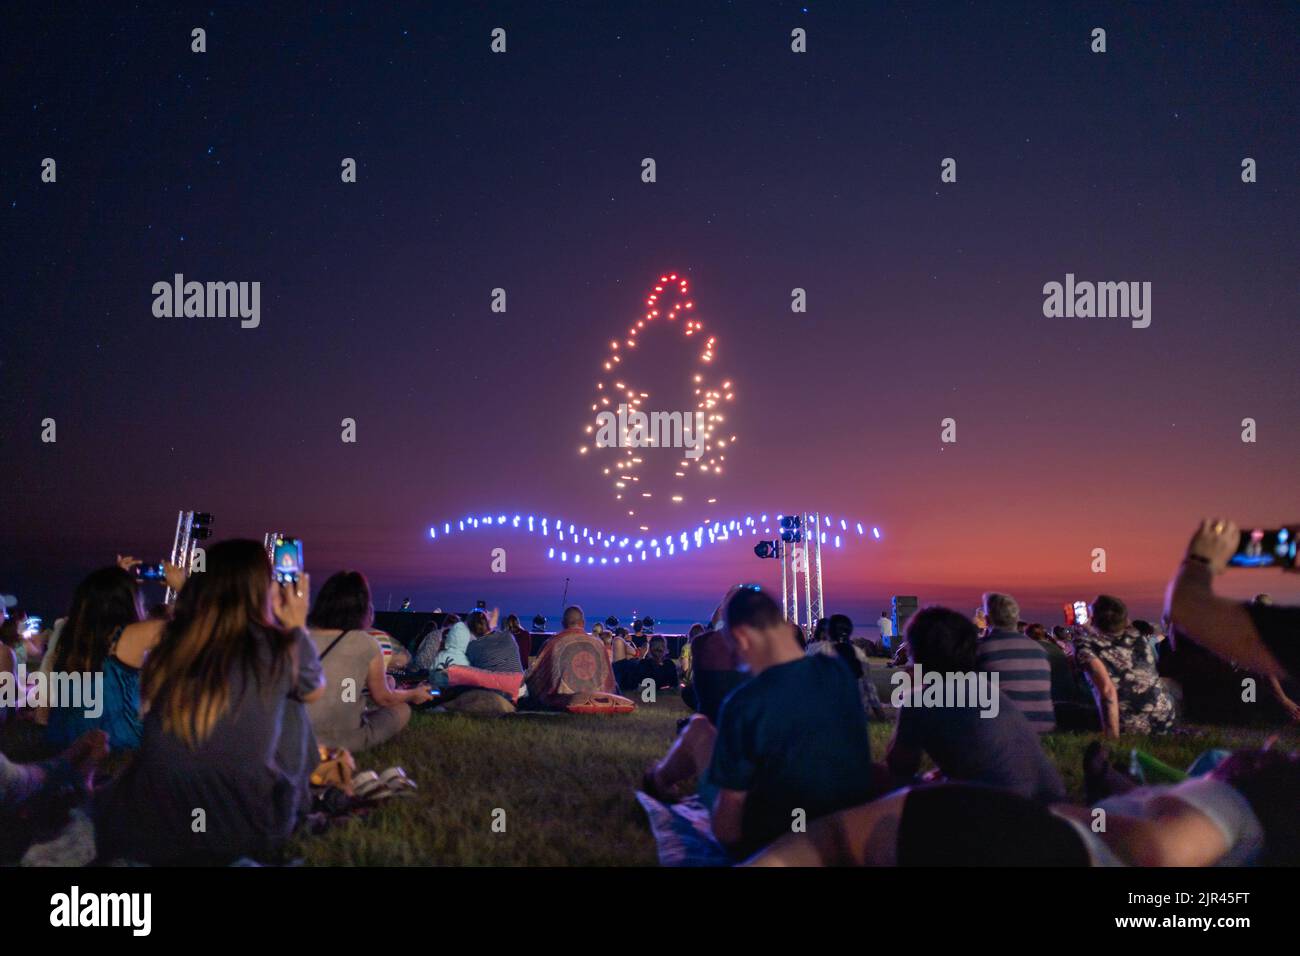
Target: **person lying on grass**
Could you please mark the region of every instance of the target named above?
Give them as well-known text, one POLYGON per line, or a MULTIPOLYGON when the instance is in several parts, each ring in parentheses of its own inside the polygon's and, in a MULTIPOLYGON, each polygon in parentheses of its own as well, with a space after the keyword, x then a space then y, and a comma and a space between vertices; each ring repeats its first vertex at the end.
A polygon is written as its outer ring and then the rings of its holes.
POLYGON ((417 643, 417 650, 410 660, 409 669, 417 671, 431 671, 435 669, 435 661, 443 648, 446 635, 461 620, 455 613, 445 615, 440 624, 429 629, 417 643))
POLYGON ((458 621, 450 626, 444 633, 441 648, 434 659, 431 672, 444 670, 453 666, 469 667, 468 648, 473 639, 473 635, 465 622, 458 621))
POLYGON ((1295 813, 1295 794, 1300 791, 1300 754, 1257 750, 1233 753, 1208 774, 1171 785, 1143 787, 1101 800, 1092 809, 1063 803, 1045 806, 1005 790, 968 784, 949 783, 902 789, 869 803, 824 818, 809 825, 807 832, 784 836, 747 862, 760 866, 874 865, 962 866, 1188 866, 1295 865, 1300 862, 1300 816, 1295 813))

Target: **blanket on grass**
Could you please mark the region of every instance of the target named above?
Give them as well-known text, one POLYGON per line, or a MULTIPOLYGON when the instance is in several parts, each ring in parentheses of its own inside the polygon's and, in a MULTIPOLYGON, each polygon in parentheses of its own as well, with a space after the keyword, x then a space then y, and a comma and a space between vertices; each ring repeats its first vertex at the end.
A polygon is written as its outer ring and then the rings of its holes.
POLYGON ((668 867, 714 867, 729 866, 731 861, 711 832, 709 809, 696 794, 678 803, 667 805, 640 791, 636 791, 635 796, 645 810, 656 842, 660 865, 668 867))

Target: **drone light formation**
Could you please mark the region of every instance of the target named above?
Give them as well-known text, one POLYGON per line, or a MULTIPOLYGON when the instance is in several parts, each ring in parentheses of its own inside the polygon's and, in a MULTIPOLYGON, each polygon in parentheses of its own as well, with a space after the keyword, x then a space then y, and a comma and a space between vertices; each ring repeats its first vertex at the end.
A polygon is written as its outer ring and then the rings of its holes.
MULTIPOLYGON (((473 514, 428 528, 432 540, 472 531, 508 527, 550 540, 543 544, 547 559, 592 567, 613 567, 660 560, 751 536, 770 537, 784 516, 775 512, 728 519, 708 521, 667 534, 652 532, 637 508, 662 495, 674 505, 688 504, 688 478, 703 471, 712 480, 721 475, 727 452, 738 436, 719 432, 726 421, 723 408, 735 399, 735 387, 729 379, 716 377, 711 368, 717 353, 717 336, 704 336, 704 324, 697 316, 686 278, 674 272, 663 274, 645 297, 646 312, 629 328, 625 339, 611 339, 591 407, 594 421, 585 427, 586 442, 578 448, 579 456, 600 456, 601 475, 610 480, 615 499, 626 504, 628 517, 637 521, 637 530, 622 535, 544 515, 493 513, 473 514), (652 488, 643 467, 646 463, 644 448, 661 448, 660 433, 630 435, 626 416, 616 415, 620 433, 613 447, 596 430, 605 430, 619 406, 649 416, 650 390, 633 383, 623 366, 623 357, 636 348, 656 319, 660 326, 675 325, 686 339, 702 341, 686 371, 702 440, 690 450, 700 452, 697 459, 683 453, 668 489, 652 488)), ((832 516, 807 514, 811 523, 801 540, 841 549, 850 538, 868 538, 868 528, 860 521, 834 520, 832 516)), ((710 507, 718 503, 715 491, 702 499, 710 507)), ((882 538, 878 526, 869 527, 872 541, 882 538)))
MULTIPOLYGON (((717 336, 705 335, 704 324, 698 317, 686 277, 673 272, 663 274, 646 295, 644 313, 629 327, 623 339, 611 339, 596 382, 596 393, 590 409, 594 420, 584 427, 584 442, 578 449, 579 456, 598 457, 602 477, 609 481, 615 499, 626 505, 628 517, 637 518, 638 509, 664 497, 675 506, 689 502, 687 487, 690 477, 703 475, 715 479, 723 473, 727 450, 737 442, 737 435, 723 432, 726 419, 722 409, 736 397, 733 381, 717 376, 711 368, 717 353, 717 336), (648 386, 634 382, 623 367, 623 358, 636 349, 650 328, 671 325, 680 330, 684 339, 701 342, 686 369, 687 381, 701 426, 702 452, 695 460, 683 454, 674 471, 670 489, 653 488, 645 472, 646 459, 643 446, 637 446, 621 417, 618 447, 606 447, 596 441, 602 413, 616 413, 621 404, 630 412, 650 413, 652 393, 648 386)), ((717 498, 710 495, 705 503, 715 505, 717 498)), ((651 530, 642 518, 640 531, 651 530)))
MULTIPOLYGON (((612 534, 600 529, 565 522, 562 518, 519 514, 485 513, 430 526, 429 535, 432 540, 444 539, 456 533, 508 527, 547 539, 546 558, 568 564, 596 567, 613 567, 673 558, 679 555, 751 536, 773 536, 773 523, 779 524, 781 513, 774 513, 770 524, 768 513, 714 521, 664 535, 612 534)), ((853 537, 881 540, 879 527, 872 526, 869 534, 862 522, 850 522, 845 519, 840 535, 819 528, 816 532, 822 544, 842 548, 853 537), (851 527, 856 533, 847 533, 851 527)))

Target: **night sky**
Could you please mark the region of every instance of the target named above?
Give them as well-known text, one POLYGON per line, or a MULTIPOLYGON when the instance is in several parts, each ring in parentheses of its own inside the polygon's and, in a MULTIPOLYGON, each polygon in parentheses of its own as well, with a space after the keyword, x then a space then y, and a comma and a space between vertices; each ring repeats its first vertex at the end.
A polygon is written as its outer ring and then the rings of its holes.
MULTIPOLYGON (((701 479, 676 512, 661 496, 652 507, 656 528, 807 507, 879 526, 884 537, 826 554, 828 603, 865 621, 895 592, 971 609, 984 588, 1010 589, 1037 618, 1058 623, 1060 601, 1110 592, 1150 615, 1196 521, 1210 513, 1267 526, 1297 520, 1300 193, 1296 5, 1004 3, 436 3, 327 5, 296 16, 231 6, 33 4, 4 14, 0 154, 4 334, 0 357, 0 589, 47 616, 63 612, 78 577, 121 551, 163 558, 181 507, 215 512, 217 537, 297 534, 316 579, 347 565, 370 575, 378 606, 464 607, 479 597, 525 616, 558 613, 563 588, 595 614, 703 617, 732 582, 776 583, 780 565, 753 557, 752 538, 641 567, 567 568, 546 559, 544 541, 507 528, 433 541, 428 527, 472 513, 544 514, 617 532, 638 527, 578 445, 609 348, 642 313, 660 274, 681 273, 735 388, 726 472, 701 479), (237 318, 155 318, 151 286, 178 273, 191 280, 261 282, 261 326, 243 330, 237 318), (1152 322, 1043 316, 1043 285, 1070 272, 1080 280, 1151 282, 1152 322), (491 548, 507 549, 507 574, 489 572, 491 548), (1107 53, 1089 51, 1092 28, 1107 29, 1107 53), (207 30, 207 53, 191 53, 191 28, 207 30), (957 183, 939 181, 943 158, 957 159, 957 183), (507 53, 490 52, 492 28, 507 30, 507 53), (1257 160, 1258 183, 1241 182, 1242 158, 1257 160), (807 30, 808 53, 790 51, 793 28, 807 30), (343 158, 357 159, 357 183, 340 181, 343 158), (807 313, 790 311, 793 288, 807 289, 807 313), (956 419, 957 442, 940 442, 941 420, 956 419), (357 443, 341 442, 341 419, 357 421, 357 443), (41 182, 43 158, 57 160, 57 183, 41 182), (642 158, 656 159, 657 182, 641 182, 642 158), (1241 442, 1244 417, 1257 420, 1258 441, 1241 442), (493 288, 507 290, 507 312, 490 310, 493 288), (1089 570, 1097 547, 1107 549, 1107 573, 1089 570), (41 442, 44 418, 56 420, 57 442, 41 442)), ((668 410, 687 407, 689 350, 665 333, 639 370, 668 410)), ((1300 581, 1274 572, 1234 572, 1226 591, 1300 597, 1300 581)))

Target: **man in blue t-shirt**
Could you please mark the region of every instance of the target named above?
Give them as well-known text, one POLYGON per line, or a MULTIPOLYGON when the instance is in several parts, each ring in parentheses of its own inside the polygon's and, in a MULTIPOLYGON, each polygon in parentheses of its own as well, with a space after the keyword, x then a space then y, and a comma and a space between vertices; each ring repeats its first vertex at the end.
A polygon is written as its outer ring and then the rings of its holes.
POLYGON ((777 603, 757 586, 740 588, 727 604, 726 625, 754 678, 732 692, 722 704, 707 782, 717 790, 712 813, 713 833, 734 857, 745 857, 790 830, 793 824, 868 801, 871 796, 872 770, 866 717, 856 682, 842 661, 825 655, 805 656, 777 603))

